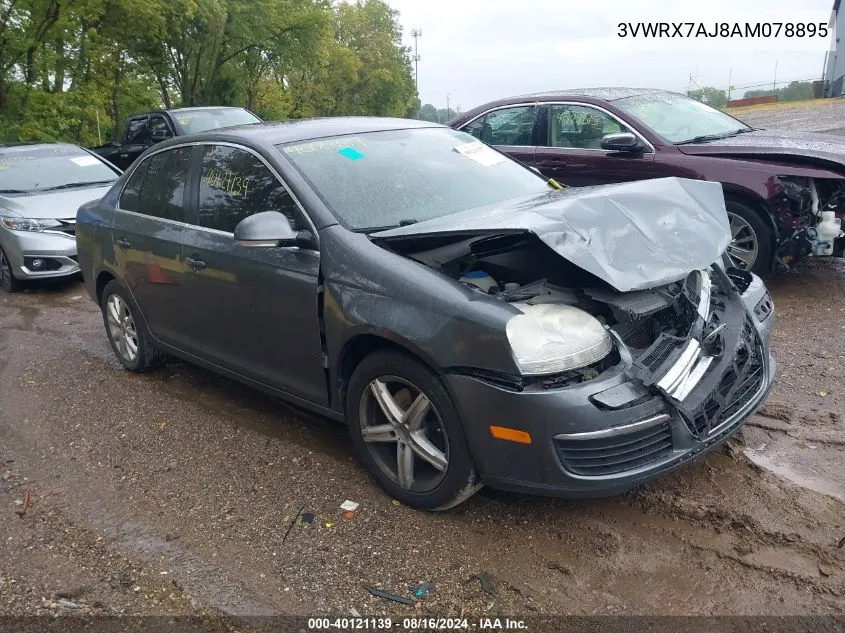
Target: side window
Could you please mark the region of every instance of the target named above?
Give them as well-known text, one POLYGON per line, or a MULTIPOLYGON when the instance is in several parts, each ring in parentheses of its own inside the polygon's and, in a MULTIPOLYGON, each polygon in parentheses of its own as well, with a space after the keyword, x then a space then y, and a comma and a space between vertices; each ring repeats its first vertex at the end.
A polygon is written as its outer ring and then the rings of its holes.
POLYGON ((152 139, 156 132, 165 131, 165 137, 168 138, 173 136, 168 123, 164 117, 160 115, 151 115, 149 121, 149 126, 150 138, 152 139))
POLYGON ((149 160, 145 160, 136 167, 124 188, 119 199, 118 207, 123 210, 137 212, 139 211, 139 196, 144 177, 150 162, 149 160))
POLYGON ((307 228, 302 221, 298 207, 276 176, 254 155, 247 151, 227 146, 206 146, 203 152, 199 193, 199 225, 233 234, 236 225, 243 219, 256 213, 267 211, 278 211, 287 216, 295 231, 307 228))
POLYGON ((135 117, 129 120, 125 142, 127 144, 147 144, 150 140, 150 135, 148 122, 148 118, 145 114, 144 116, 135 117))
POLYGON ((621 124, 617 120, 603 112, 592 107, 572 105, 553 105, 550 111, 549 134, 549 147, 592 149, 601 149, 601 139, 606 134, 622 132, 632 132, 629 128, 621 124))
POLYGON ((532 138, 536 115, 536 106, 521 106, 493 111, 485 116, 481 125, 481 132, 480 139, 488 144, 495 145, 528 146, 532 145, 532 138))
POLYGON ((484 116, 476 119, 461 129, 466 133, 470 134, 476 138, 481 139, 483 126, 484 116))
POLYGON ((184 201, 193 147, 180 147, 153 155, 144 161, 148 163, 138 197, 138 212, 157 218, 185 222, 185 208, 184 201))

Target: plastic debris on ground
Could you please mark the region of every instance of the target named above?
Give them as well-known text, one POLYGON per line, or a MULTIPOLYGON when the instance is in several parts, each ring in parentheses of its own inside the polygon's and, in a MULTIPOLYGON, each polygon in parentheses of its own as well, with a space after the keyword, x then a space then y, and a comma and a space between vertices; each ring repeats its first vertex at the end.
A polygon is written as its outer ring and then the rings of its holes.
POLYGON ((302 512, 299 517, 301 519, 301 523, 312 524, 315 518, 315 514, 311 512, 302 512))
POLYGON ((435 584, 431 582, 423 582, 410 589, 415 598, 420 599, 426 599, 429 595, 435 591, 435 584))
POLYGON ((359 507, 359 503, 349 500, 345 500, 340 506, 341 509, 345 511, 353 512, 359 507))
POLYGON ((363 588, 372 595, 384 599, 402 604, 409 605, 415 604, 415 601, 406 597, 385 591, 377 588, 363 585, 363 588))
POLYGON ((349 520, 350 520, 354 519, 355 513, 351 511, 346 511, 348 512, 344 512, 344 517, 349 520))
POLYGON ((483 592, 488 595, 495 595, 495 586, 491 574, 487 572, 480 572, 482 573, 471 575, 470 581, 474 580, 478 581, 483 592))

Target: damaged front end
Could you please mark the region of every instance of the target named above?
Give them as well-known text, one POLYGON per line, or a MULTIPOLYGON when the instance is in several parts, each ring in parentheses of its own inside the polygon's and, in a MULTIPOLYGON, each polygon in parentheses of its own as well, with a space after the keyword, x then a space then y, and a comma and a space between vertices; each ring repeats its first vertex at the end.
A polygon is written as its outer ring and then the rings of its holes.
POLYGON ((845 236, 842 231, 842 224, 845 219, 845 179, 796 176, 773 176, 767 185, 772 194, 767 203, 777 226, 775 261, 782 268, 787 269, 799 259, 806 256, 842 256, 845 249, 845 236))

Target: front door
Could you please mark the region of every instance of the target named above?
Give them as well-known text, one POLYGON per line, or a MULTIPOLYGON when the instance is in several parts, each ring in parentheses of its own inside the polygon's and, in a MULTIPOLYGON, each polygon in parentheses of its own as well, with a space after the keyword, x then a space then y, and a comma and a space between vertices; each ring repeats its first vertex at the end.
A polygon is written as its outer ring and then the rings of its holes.
POLYGON ((522 105, 493 110, 469 123, 462 130, 491 145, 530 166, 534 164, 537 141, 535 132, 537 111, 537 105, 522 105))
POLYGON ((552 104, 543 107, 541 116, 545 125, 541 125, 543 139, 537 149, 534 165, 545 175, 569 186, 585 186, 637 180, 655 177, 654 166, 654 154, 650 148, 645 152, 634 154, 608 151, 601 148, 602 137, 607 134, 632 131, 625 124, 602 110, 588 105, 568 104, 552 104))
POLYGON ((121 271, 121 277, 135 300, 153 336, 161 341, 179 346, 182 334, 181 317, 183 270, 181 262, 182 245, 187 231, 185 200, 193 147, 180 147, 154 154, 148 157, 134 170, 121 195, 112 226, 112 236, 117 263, 121 271))
POLYGON ((188 274, 185 296, 190 308, 186 331, 189 341, 187 350, 225 368, 319 404, 327 404, 328 400, 319 325, 318 300, 319 250, 305 248, 259 248, 237 246, 233 235, 235 227, 245 216, 272 210, 284 213, 295 228, 311 230, 302 212, 278 178, 258 156, 247 149, 225 145, 207 145, 201 148, 196 214, 183 249, 183 264, 188 274))

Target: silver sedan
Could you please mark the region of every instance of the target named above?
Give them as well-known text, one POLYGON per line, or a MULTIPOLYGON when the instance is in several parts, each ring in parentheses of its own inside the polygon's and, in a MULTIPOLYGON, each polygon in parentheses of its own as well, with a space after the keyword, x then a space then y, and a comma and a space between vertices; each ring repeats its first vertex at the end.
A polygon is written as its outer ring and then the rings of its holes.
POLYGON ((85 203, 102 197, 120 174, 118 170, 93 154, 75 145, 59 143, 0 145, 0 288, 9 292, 21 290, 27 281, 41 278, 70 276, 79 272, 75 236, 75 218, 78 207, 85 203))

